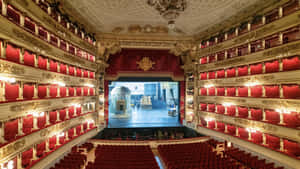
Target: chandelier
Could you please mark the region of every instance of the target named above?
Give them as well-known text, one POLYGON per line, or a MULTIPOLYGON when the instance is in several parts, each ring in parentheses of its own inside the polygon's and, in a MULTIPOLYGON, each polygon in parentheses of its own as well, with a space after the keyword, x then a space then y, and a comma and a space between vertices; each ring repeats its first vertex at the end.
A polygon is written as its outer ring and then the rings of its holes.
POLYGON ((180 14, 182 12, 186 9, 187 4, 186 0, 149 0, 147 1, 148 5, 152 6, 157 10, 159 11, 160 15, 162 15, 164 19, 166 19, 168 22, 168 26, 170 29, 174 29, 175 25, 175 20, 180 14))

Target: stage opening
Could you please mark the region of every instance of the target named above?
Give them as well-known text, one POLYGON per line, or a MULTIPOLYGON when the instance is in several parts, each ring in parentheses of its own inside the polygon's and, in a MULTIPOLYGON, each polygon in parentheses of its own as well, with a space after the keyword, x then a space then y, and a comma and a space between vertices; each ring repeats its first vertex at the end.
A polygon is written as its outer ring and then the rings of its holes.
POLYGON ((179 119, 179 97, 179 82, 134 82, 114 81, 109 84, 109 117, 108 128, 125 128, 148 127, 176 127, 181 126, 179 119))

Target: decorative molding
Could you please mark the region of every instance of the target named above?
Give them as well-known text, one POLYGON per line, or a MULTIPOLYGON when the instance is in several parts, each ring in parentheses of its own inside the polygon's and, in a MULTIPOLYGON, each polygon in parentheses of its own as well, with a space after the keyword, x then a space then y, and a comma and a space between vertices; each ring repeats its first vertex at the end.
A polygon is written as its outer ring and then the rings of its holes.
POLYGON ((300 70, 293 70, 295 71, 290 71, 273 73, 254 75, 252 75, 240 77, 224 78, 220 79, 198 80, 197 83, 197 87, 203 87, 207 84, 214 84, 214 86, 221 86, 219 87, 225 86, 223 87, 230 86, 243 86, 246 84, 244 83, 253 82, 259 82, 259 84, 264 85, 288 84, 300 84, 300 70))
POLYGON ((44 55, 55 60, 56 60, 73 65, 84 68, 90 70, 96 71, 97 65, 97 64, 87 60, 74 55, 72 55, 42 40, 30 33, 13 23, 9 21, 1 15, 0 18, 0 24, 3 25, 7 25, 1 29, 0 30, 0 38, 19 46, 29 50, 36 53, 44 55))
POLYGON ((296 99, 280 99, 264 98, 238 97, 234 97, 214 96, 197 96, 197 99, 198 103, 209 103, 222 104, 225 102, 229 102, 234 104, 235 105, 251 107, 257 108, 274 109, 280 109, 283 107, 287 107, 292 110, 295 110, 296 112, 300 112, 300 100, 296 99))
POLYGON ((49 71, 39 69, 19 64, 4 60, 0 60, 0 75, 5 75, 10 77, 14 77, 17 81, 38 83, 47 84, 56 83, 54 82, 60 81, 64 82, 67 86, 83 86, 86 84, 91 84, 95 85, 97 84, 97 80, 89 78, 84 78, 67 75, 65 75, 61 73, 57 73, 49 71))
POLYGON ((288 169, 296 169, 300 165, 300 161, 297 159, 276 151, 270 149, 241 139, 236 137, 209 129, 202 127, 198 127, 197 131, 202 134, 206 135, 210 135, 210 136, 219 138, 226 141, 231 142, 242 147, 243 147, 252 152, 254 152, 265 157, 265 158, 273 160, 288 169))
POLYGON ((215 70, 222 69, 244 65, 245 65, 262 62, 265 61, 277 59, 284 58, 291 56, 296 55, 300 53, 300 41, 294 41, 296 42, 291 42, 287 44, 282 45, 268 49, 261 51, 242 56, 237 57, 228 59, 222 61, 218 61, 214 63, 204 64, 198 64, 197 67, 198 72, 203 72, 215 70))
POLYGON ((37 144, 51 136, 63 131, 64 131, 69 128, 71 128, 77 125, 82 124, 82 119, 88 120, 89 119, 93 119, 93 114, 87 114, 82 116, 71 119, 48 127, 40 130, 24 137, 20 139, 15 142, 10 143, 0 148, 0 161, 1 163, 13 158, 14 157, 19 153, 25 150, 35 144, 37 144))
MULTIPOLYGON (((38 24, 42 25, 44 27, 49 30, 56 35, 61 38, 83 48, 89 52, 95 55, 96 53, 96 49, 95 47, 79 37, 63 26, 52 18, 36 4, 35 5, 35 1, 29 0, 17 0, 13 1, 8 2, 17 8, 28 16, 32 18, 38 22, 38 24)), ((68 7, 66 6, 65 5, 64 9, 68 7)))
POLYGON ((216 119, 216 121, 225 123, 226 124, 231 124, 239 127, 246 128, 255 128, 262 132, 291 140, 298 142, 300 142, 300 137, 296 134, 298 133, 298 129, 290 128, 271 124, 263 122, 252 120, 246 119, 230 116, 209 112, 198 111, 198 114, 202 117, 212 117, 216 119))
POLYGON ((97 96, 84 96, 80 97, 69 97, 65 98, 47 99, 32 100, 26 101, 12 102, 4 103, 0 104, 0 121, 4 121, 15 118, 24 116, 28 113, 32 111, 36 111, 41 112, 45 111, 54 110, 70 106, 73 104, 81 104, 89 102, 96 102, 97 100, 97 96))

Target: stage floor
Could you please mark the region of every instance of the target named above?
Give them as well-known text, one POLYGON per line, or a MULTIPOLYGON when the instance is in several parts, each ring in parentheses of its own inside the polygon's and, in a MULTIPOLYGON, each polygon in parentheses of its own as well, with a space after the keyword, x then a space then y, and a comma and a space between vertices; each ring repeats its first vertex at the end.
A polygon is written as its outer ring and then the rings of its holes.
POLYGON ((117 118, 114 116, 110 115, 109 117, 109 121, 108 128, 126 128, 147 127, 178 127, 182 126, 179 121, 179 117, 178 115, 174 117, 168 115, 168 111, 165 109, 155 109, 151 110, 143 109, 135 107, 129 115, 128 118, 117 118))

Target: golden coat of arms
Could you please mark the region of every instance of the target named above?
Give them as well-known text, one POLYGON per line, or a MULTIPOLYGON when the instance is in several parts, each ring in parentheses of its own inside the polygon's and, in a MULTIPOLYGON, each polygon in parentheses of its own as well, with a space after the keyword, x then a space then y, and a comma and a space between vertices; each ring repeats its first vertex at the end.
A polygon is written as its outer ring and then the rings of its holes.
POLYGON ((137 63, 139 68, 145 71, 147 71, 151 69, 155 63, 154 61, 153 63, 149 57, 143 57, 141 60, 136 62, 137 63))

